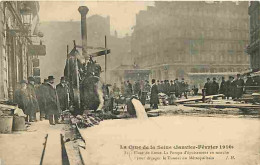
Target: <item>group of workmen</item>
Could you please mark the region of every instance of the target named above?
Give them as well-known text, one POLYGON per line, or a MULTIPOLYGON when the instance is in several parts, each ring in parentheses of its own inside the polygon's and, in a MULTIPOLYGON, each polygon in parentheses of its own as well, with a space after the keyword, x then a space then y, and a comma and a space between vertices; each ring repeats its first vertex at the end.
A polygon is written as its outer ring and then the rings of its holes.
POLYGON ((214 77, 211 82, 210 78, 207 78, 207 81, 204 86, 204 93, 206 96, 211 95, 223 94, 226 99, 232 98, 233 99, 238 99, 242 97, 243 93, 247 90, 252 88, 252 86, 258 86, 257 81, 254 81, 252 77, 248 73, 247 78, 245 82, 244 80, 240 74, 237 74, 236 79, 232 76, 229 76, 229 78, 227 81, 223 76, 220 84, 220 86, 215 77, 214 77))
POLYGON ((28 80, 24 80, 20 81, 20 84, 15 91, 14 98, 13 102, 17 104, 20 109, 22 109, 26 116, 26 122, 33 122, 37 121, 36 114, 38 112, 40 112, 40 121, 45 119, 49 120, 50 125, 60 124, 60 116, 61 112, 69 108, 69 88, 67 83, 64 77, 61 77, 60 82, 56 87, 54 83, 55 78, 52 76, 48 76, 48 79, 44 79, 44 81, 41 85, 36 83, 34 77, 29 77, 28 80))

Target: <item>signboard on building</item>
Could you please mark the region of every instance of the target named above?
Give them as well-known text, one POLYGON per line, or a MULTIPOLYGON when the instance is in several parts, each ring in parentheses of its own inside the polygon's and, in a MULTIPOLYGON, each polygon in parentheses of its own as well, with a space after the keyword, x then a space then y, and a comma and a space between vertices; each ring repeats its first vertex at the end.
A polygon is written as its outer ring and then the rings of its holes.
POLYGON ((44 45, 28 45, 28 55, 33 56, 35 55, 40 56, 45 56, 46 54, 46 46, 44 45))
POLYGON ((39 76, 40 76, 40 68, 33 68, 33 75, 34 77, 39 76))
POLYGON ((33 67, 39 67, 40 63, 38 58, 34 59, 32 59, 33 67))

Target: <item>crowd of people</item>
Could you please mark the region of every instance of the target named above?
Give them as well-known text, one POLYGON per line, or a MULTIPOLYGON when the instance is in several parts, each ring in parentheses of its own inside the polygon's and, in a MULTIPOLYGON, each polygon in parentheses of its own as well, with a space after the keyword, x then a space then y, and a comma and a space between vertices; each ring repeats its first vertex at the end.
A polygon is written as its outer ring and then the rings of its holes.
POLYGON ((217 82, 215 77, 214 77, 211 82, 210 78, 207 78, 207 81, 204 86, 204 92, 206 96, 211 95, 223 94, 226 99, 232 98, 233 99, 238 99, 242 97, 243 93, 247 92, 245 91, 247 90, 251 90, 258 86, 258 81, 254 80, 250 75, 250 74, 247 75, 246 82, 239 73, 238 75, 237 73, 236 80, 233 76, 229 76, 229 78, 227 81, 223 76, 219 86, 219 83, 217 82))
POLYGON ((44 79, 44 82, 41 84, 36 84, 34 77, 29 77, 28 80, 22 80, 19 85, 14 94, 14 98, 13 102, 17 104, 19 108, 23 110, 23 112, 27 115, 26 120, 28 122, 33 122, 37 121, 36 114, 38 112, 40 112, 40 120, 48 119, 51 125, 59 124, 60 117, 61 111, 68 109, 69 103, 69 90, 68 85, 64 77, 61 77, 60 82, 56 87, 54 84, 55 77, 51 76, 48 76, 48 79, 44 79))
MULTIPOLYGON (((184 96, 187 100, 188 94, 192 91, 193 95, 198 95, 199 90, 194 84, 193 86, 189 84, 182 78, 180 82, 178 78, 174 80, 166 80, 162 81, 153 79, 151 85, 150 85, 148 80, 142 81, 144 80, 135 81, 133 85, 129 80, 121 83, 121 88, 117 87, 116 82, 114 85, 111 92, 119 97, 120 94, 127 97, 131 97, 133 95, 138 95, 142 100, 142 93, 151 93, 150 98, 151 108, 157 109, 159 101, 158 94, 163 93, 170 97, 182 98, 184 96)), ((243 94, 247 90, 253 89, 254 87, 259 85, 259 82, 255 80, 248 74, 245 81, 240 74, 237 74, 236 78, 230 75, 227 81, 223 76, 220 83, 214 76, 212 79, 208 78, 207 79, 203 89, 202 90, 202 94, 207 96, 212 95, 222 94, 225 96, 222 98, 228 98, 237 99, 241 98, 243 94)))

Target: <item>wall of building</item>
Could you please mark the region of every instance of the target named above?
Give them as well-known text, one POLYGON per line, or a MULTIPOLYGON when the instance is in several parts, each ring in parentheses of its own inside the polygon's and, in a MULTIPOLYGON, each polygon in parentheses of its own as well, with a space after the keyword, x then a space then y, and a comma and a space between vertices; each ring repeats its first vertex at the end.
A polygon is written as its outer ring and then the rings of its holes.
MULTIPOLYGON (((28 76, 32 76, 32 58, 36 57, 29 57, 27 52, 28 52, 27 46, 33 42, 30 37, 33 33, 31 26, 34 24, 28 24, 27 28, 25 27, 20 10, 24 2, 21 1, 1 1, 0 4, 0 65, 0 81, 1 79, 0 86, 0 100, 12 100, 14 91, 17 87, 17 84, 23 79, 27 79, 28 76)), ((38 2, 25 2, 32 7, 32 11, 35 12, 32 16, 36 15, 39 11, 39 7, 38 2)))
POLYGON ((253 1, 249 3, 251 4, 250 5, 248 9, 248 13, 250 17, 250 30, 249 28, 250 34, 250 42, 248 48, 248 52, 250 55, 250 63, 251 69, 255 70, 259 70, 260 68, 260 48, 259 50, 260 44, 259 40, 260 34, 260 3, 257 1, 253 1))
POLYGON ((215 3, 197 2, 155 2, 155 7, 150 7, 145 11, 140 11, 136 16, 136 25, 132 37, 131 49, 134 60, 140 68, 152 70, 152 78, 159 79, 172 79, 178 77, 188 77, 188 73, 195 73, 202 72, 206 73, 227 72, 239 72, 245 70, 249 67, 249 60, 248 56, 245 52, 245 48, 248 43, 249 18, 247 14, 248 2, 241 2, 237 5, 232 2, 219 2, 215 3))

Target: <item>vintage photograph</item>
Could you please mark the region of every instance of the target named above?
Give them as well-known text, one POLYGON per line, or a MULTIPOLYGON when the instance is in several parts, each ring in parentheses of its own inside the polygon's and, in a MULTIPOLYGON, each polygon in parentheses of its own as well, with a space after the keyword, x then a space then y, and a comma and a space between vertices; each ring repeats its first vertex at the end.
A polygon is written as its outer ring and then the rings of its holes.
POLYGON ((260 29, 260 1, 121 1, 50 1, 0 1, 0 165, 175 165, 260 165, 260 29))

